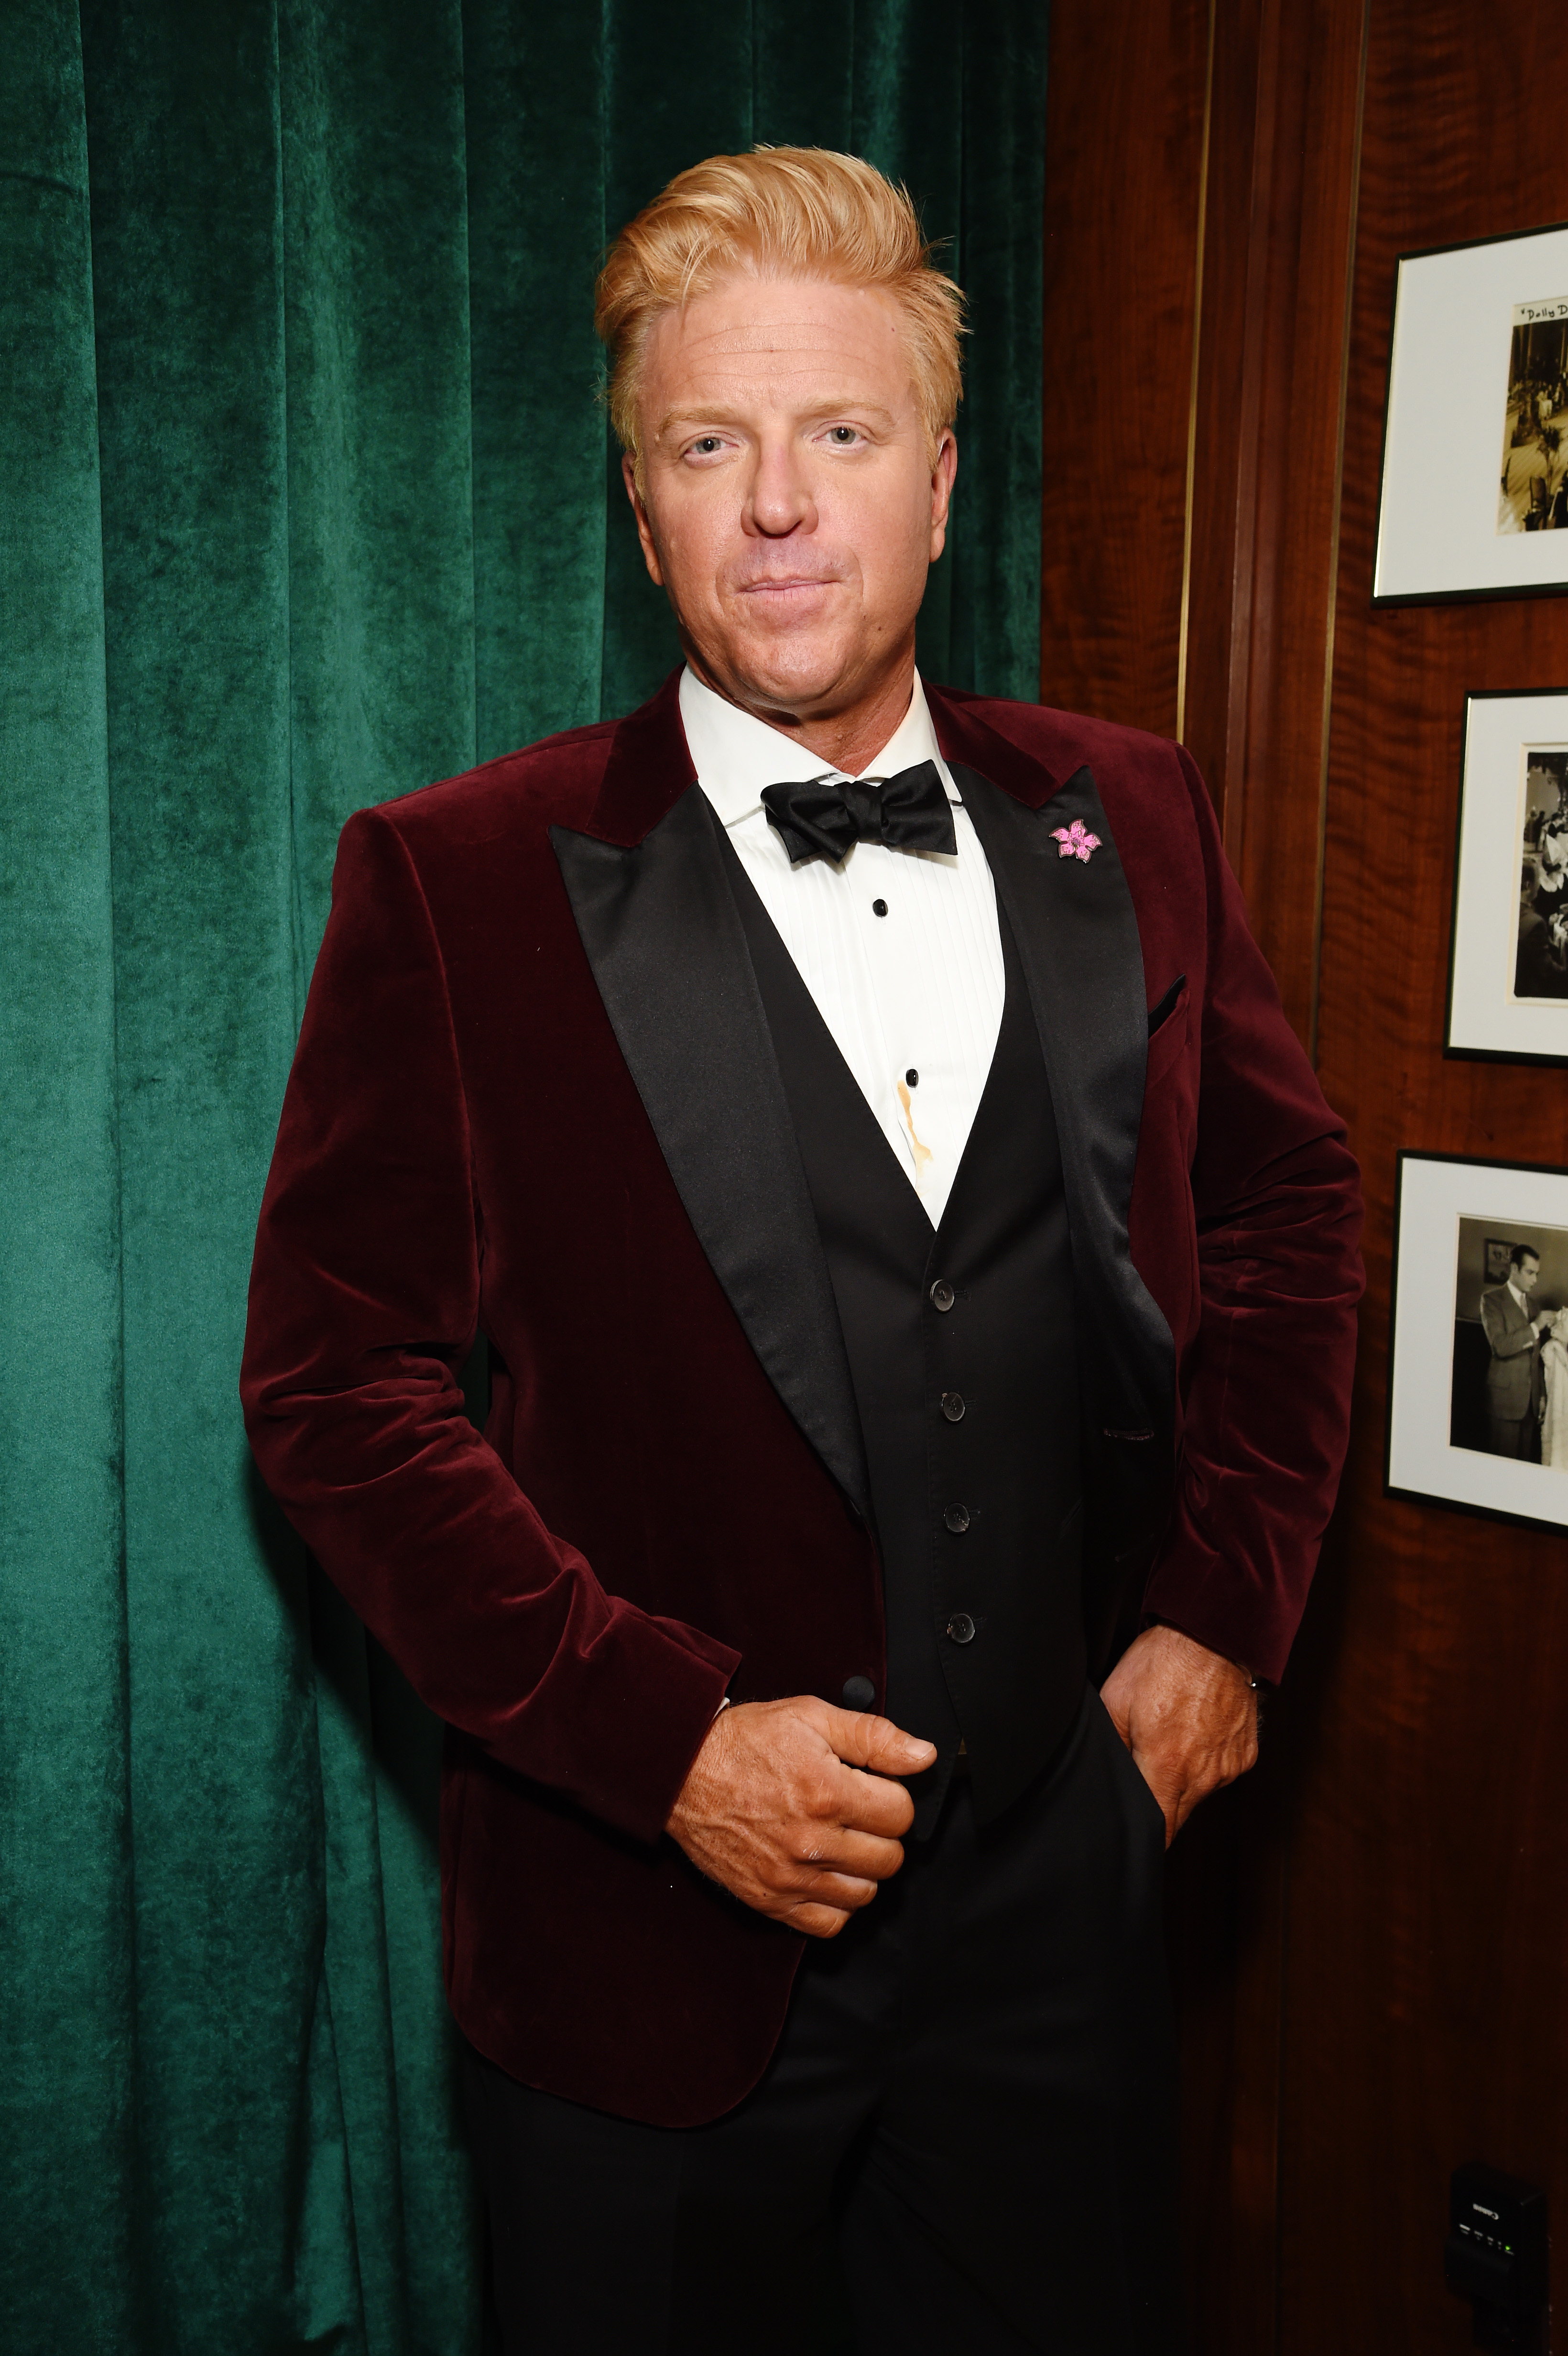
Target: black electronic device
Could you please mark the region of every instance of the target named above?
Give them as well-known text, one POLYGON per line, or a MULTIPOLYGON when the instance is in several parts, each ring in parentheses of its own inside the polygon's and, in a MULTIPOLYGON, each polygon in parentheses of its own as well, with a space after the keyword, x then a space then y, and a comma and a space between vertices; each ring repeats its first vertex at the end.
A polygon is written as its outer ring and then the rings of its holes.
POLYGON ((1456 2169, 1451 2179, 1449 2231, 1445 2245, 1445 2272, 1449 2288, 1474 2303, 1476 2344, 1500 2350, 1532 2351, 1540 2347, 1548 2290, 1547 2199, 1544 2190, 1482 2163, 1471 2162, 1456 2169))

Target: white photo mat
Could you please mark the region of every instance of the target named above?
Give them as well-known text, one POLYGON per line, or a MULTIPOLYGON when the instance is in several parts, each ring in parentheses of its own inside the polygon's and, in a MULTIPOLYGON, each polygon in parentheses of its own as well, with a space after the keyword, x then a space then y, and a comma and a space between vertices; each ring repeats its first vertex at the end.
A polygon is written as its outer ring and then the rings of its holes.
POLYGON ((1568 1062, 1568 998, 1559 1002, 1515 996, 1522 838, 1526 804, 1527 755, 1533 750, 1568 751, 1568 689, 1520 694, 1472 694, 1467 698, 1455 886, 1446 1047, 1453 1054, 1508 1060, 1568 1062))
POLYGON ((1402 1153, 1397 1203, 1386 1485, 1390 1493, 1445 1503, 1510 1519, 1568 1527, 1568 1472, 1451 1444, 1460 1220, 1535 1233, 1568 1230, 1568 1171, 1402 1153))
POLYGON ((1398 264, 1373 603, 1526 594, 1568 587, 1568 531, 1499 532, 1498 516, 1515 308, 1568 301, 1568 227, 1553 227, 1498 240, 1403 257, 1398 264))

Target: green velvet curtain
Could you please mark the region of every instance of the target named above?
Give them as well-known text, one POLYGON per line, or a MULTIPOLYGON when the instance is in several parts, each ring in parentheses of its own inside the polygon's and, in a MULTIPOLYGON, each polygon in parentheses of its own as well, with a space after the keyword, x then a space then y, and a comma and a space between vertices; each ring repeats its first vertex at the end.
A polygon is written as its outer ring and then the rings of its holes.
POLYGON ((973 297, 975 327, 955 537, 922 625, 932 675, 1025 697, 1036 692, 1044 0, 761 0, 699 13, 663 0, 0 0, 0 692, 5 696, 0 960, 0 2340, 17 2356, 231 2356, 298 2350, 466 2356, 479 2345, 477 2241, 440 1991, 432 1813, 438 1731, 304 1558, 250 1473, 234 1398, 252 1226, 342 822, 354 809, 643 698, 673 659, 668 616, 643 576, 595 395, 590 284, 605 236, 688 161, 763 139, 848 146, 907 178, 973 297))

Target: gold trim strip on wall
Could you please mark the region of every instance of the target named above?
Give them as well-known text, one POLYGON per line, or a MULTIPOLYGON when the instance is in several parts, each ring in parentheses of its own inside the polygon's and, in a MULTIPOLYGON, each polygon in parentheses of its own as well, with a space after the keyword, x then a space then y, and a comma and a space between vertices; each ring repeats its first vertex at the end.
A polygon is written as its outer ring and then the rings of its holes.
POLYGON ((1362 0, 1360 45, 1351 164, 1332 514, 1329 544, 1319 756, 1317 830, 1307 1051, 1315 1068, 1317 1062, 1326 868, 1328 804, 1338 584, 1360 193, 1370 41, 1371 0, 1362 0))
POLYGON ((1215 48, 1217 0, 1210 0, 1197 216, 1192 339, 1188 424, 1175 737, 1184 740, 1189 643, 1197 432, 1207 206, 1215 48))

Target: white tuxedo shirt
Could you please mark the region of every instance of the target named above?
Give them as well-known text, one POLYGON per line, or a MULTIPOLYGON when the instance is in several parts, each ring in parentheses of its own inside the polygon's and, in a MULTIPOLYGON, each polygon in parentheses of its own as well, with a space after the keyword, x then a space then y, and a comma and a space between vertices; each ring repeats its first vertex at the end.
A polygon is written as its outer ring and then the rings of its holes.
POLYGON ((957 850, 953 855, 856 843, 839 866, 815 858, 792 870, 782 839, 767 819, 760 797, 767 785, 842 776, 800 744, 707 689, 688 668, 678 689, 681 718, 697 776, 875 1117, 934 1226, 939 1224, 985 1086, 1000 1026, 1005 984, 994 884, 986 857, 941 754, 918 674, 905 720, 863 774, 880 779, 929 759, 934 762, 953 808, 957 850))

